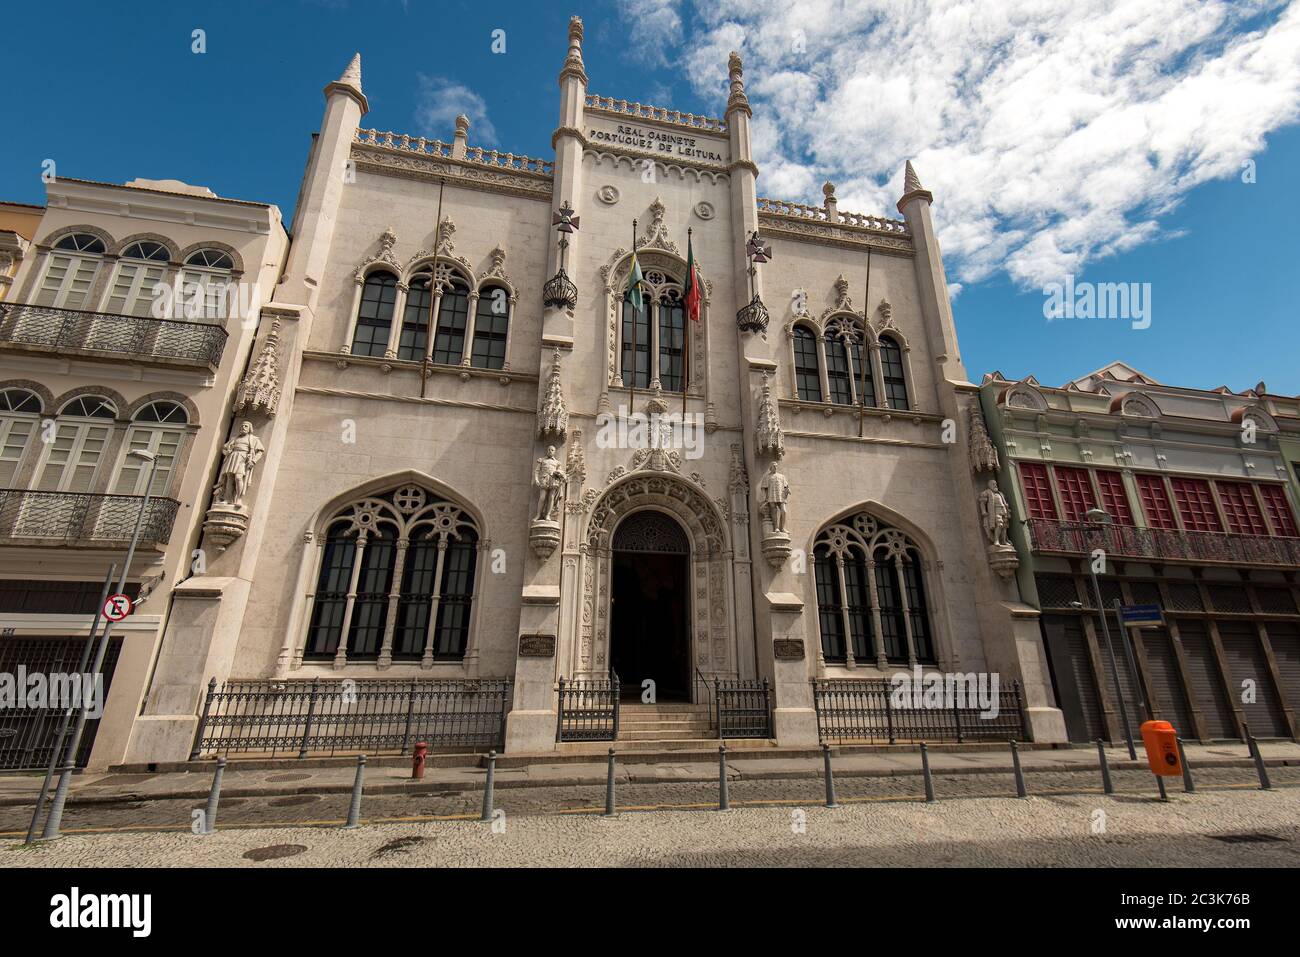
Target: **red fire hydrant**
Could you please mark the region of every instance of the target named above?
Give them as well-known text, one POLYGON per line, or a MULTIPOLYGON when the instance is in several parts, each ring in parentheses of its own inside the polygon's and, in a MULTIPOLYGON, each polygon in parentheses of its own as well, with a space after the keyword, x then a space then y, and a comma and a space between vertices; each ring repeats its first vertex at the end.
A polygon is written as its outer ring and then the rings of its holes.
POLYGON ((424 776, 424 772, 427 758, 428 746, 427 742, 421 741, 414 744, 412 763, 412 779, 418 780, 422 780, 424 776))

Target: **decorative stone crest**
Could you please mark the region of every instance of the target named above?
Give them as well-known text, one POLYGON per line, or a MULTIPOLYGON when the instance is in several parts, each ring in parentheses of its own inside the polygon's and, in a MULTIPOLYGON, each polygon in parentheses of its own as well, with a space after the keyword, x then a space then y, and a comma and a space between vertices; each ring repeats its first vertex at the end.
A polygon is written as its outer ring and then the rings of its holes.
POLYGON ((660 198, 656 197, 650 207, 652 218, 649 228, 645 236, 638 241, 638 249, 645 248, 655 248, 664 250, 675 254, 679 254, 678 246, 669 238, 667 226, 664 219, 666 209, 660 198))
POLYGON ((278 370, 278 356, 280 320, 274 319, 261 348, 236 391, 234 409, 235 414, 260 413, 274 418, 281 392, 278 370))
POLYGON ((783 432, 780 426, 778 407, 771 393, 768 372, 763 372, 762 393, 759 404, 756 437, 756 454, 770 454, 779 460, 784 454, 783 432))
POLYGON ((559 349, 554 352, 553 362, 541 408, 538 413, 537 439, 552 437, 561 442, 565 440, 569 415, 567 410, 562 387, 559 349))
POLYGON ((611 206, 617 204, 621 197, 621 193, 617 186, 610 184, 604 184, 596 192, 597 199, 603 203, 611 206))
POLYGON ((979 403, 975 402, 969 407, 968 450, 971 468, 977 474, 987 471, 996 473, 1000 465, 998 453, 989 436, 979 403))
POLYGON ((665 414, 668 410, 668 405, 664 395, 660 380, 656 378, 651 384, 651 396, 647 402, 646 407, 647 413, 653 415, 660 415, 665 414))
POLYGON ((849 292, 850 284, 846 277, 841 273, 835 281, 834 284, 836 295, 836 304, 833 311, 840 312, 853 312, 853 306, 852 299, 849 292))
POLYGON ((373 267, 379 265, 386 265, 400 273, 401 267, 393 252, 397 239, 393 229, 390 225, 381 236, 379 242, 381 246, 375 255, 359 264, 354 274, 355 281, 363 282, 366 274, 373 267))
POLYGON ((790 486, 787 478, 778 471, 777 463, 772 461, 759 486, 759 498, 763 519, 763 529, 762 550, 770 565, 779 569, 785 562, 791 552, 790 537, 786 528, 790 486))
POLYGON ((479 275, 480 280, 496 278, 510 284, 509 279, 505 272, 504 267, 507 252, 499 245, 490 252, 491 265, 479 275))

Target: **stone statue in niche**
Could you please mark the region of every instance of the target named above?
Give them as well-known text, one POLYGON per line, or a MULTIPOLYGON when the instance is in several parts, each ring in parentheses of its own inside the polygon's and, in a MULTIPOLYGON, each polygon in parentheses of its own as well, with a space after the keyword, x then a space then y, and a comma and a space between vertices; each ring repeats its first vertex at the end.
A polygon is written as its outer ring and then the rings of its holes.
POLYGON ((546 455, 536 460, 533 478, 534 487, 538 490, 538 500, 535 521, 552 521, 553 519, 565 478, 564 473, 555 455, 556 450, 554 446, 548 446, 546 455))
POLYGON ((760 484, 760 501, 764 510, 766 519, 770 525, 773 532, 786 533, 787 508, 790 492, 790 486, 786 477, 778 471, 777 463, 773 462, 760 484))
POLYGON ((223 459, 215 491, 215 503, 237 506, 241 505, 256 465, 264 455, 265 449, 263 443, 253 434, 253 427, 250 422, 244 421, 237 436, 223 445, 223 459))
POLYGON ((986 488, 979 496, 979 507, 985 533, 993 546, 1009 546, 1008 533, 1008 526, 1010 519, 1010 510, 1005 496, 999 491, 996 480, 990 480, 986 488))

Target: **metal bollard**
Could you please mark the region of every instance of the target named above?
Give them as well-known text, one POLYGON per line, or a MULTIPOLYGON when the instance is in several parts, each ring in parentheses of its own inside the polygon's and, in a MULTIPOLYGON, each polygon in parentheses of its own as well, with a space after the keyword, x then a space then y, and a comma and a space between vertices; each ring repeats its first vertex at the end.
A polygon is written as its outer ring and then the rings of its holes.
POLYGON ((823 744, 825 799, 825 807, 833 809, 840 807, 836 800, 835 788, 831 763, 831 755, 829 745, 823 744))
POLYGON ((1018 744, 1015 740, 1011 740, 1010 743, 1017 794, 1017 798, 1027 798, 1027 791, 1018 751, 1018 744))
POLYGON ((491 822, 493 813, 493 798, 494 776, 496 756, 495 750, 490 750, 488 757, 488 761, 480 822, 491 822))
POLYGON ((1263 757, 1259 749, 1258 744, 1254 736, 1247 732, 1247 740, 1250 751, 1254 759, 1260 782, 1260 789, 1265 790, 1271 789, 1271 782, 1267 772, 1263 757))
POLYGON ((934 792, 932 777, 928 756, 928 747, 925 742, 920 745, 924 781, 925 795, 925 802, 932 803, 936 800, 934 792))
POLYGON ((1112 781, 1104 748, 1104 744, 1102 739, 1098 738, 1096 743, 1099 757, 1099 763, 1103 785, 1103 792, 1108 795, 1114 794, 1114 787, 1112 781))
POLYGON ((602 816, 607 817, 615 817, 615 750, 611 747, 608 752, 608 757, 605 810, 602 816))
POLYGON ((214 833, 219 803, 222 781, 227 762, 226 757, 218 757, 205 811, 203 832, 205 835, 214 833))
POLYGON ((348 829, 356 829, 359 824, 359 815, 363 790, 363 776, 367 758, 363 755, 358 755, 356 771, 347 821, 343 828, 348 829))
POLYGON ((1187 793, 1195 793, 1195 786, 1184 748, 1183 741, 1179 735, 1176 740, 1182 771, 1184 790, 1187 793))
POLYGON ((727 775, 726 752, 725 745, 720 745, 719 750, 719 799, 717 811, 730 811, 727 775))
POLYGON ((1168 797, 1163 776, 1159 775, 1154 775, 1158 787, 1159 799, 1162 802, 1168 802, 1168 797))

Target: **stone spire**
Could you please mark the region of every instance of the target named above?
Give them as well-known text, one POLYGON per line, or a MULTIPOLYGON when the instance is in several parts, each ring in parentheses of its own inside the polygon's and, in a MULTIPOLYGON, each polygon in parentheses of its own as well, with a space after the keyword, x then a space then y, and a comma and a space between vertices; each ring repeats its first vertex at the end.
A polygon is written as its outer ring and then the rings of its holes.
POLYGON ((260 412, 268 417, 274 417, 281 393, 278 363, 280 320, 276 319, 272 323, 260 350, 237 389, 234 410, 237 414, 260 412))
POLYGON ((738 52, 732 51, 729 55, 728 63, 730 92, 727 107, 728 114, 735 109, 742 109, 752 115, 744 89, 742 60, 738 52))
POLYGON ((585 88, 588 81, 583 62, 581 46, 584 35, 584 27, 581 18, 577 16, 572 16, 569 23, 568 34, 569 45, 563 68, 560 74, 561 82, 568 74, 577 77, 585 88))
POLYGON ((542 440, 550 436, 563 443, 567 432, 568 412, 563 393, 559 350, 555 349, 553 362, 541 408, 538 413, 538 422, 537 437, 542 440))
POLYGON ((784 442, 777 406, 772 396, 768 375, 764 371, 762 385, 762 396, 759 404, 756 434, 756 454, 769 454, 780 460, 784 454, 784 442))
POLYGON ((361 57, 359 52, 356 52, 346 68, 338 79, 326 87, 324 92, 328 96, 335 92, 343 92, 353 96, 361 103, 363 113, 368 112, 368 102, 362 90, 361 69, 361 57))
POLYGON ((933 194, 922 186, 910 159, 905 166, 903 193, 897 205, 900 212, 913 198, 922 198, 929 202, 933 203, 933 194))

